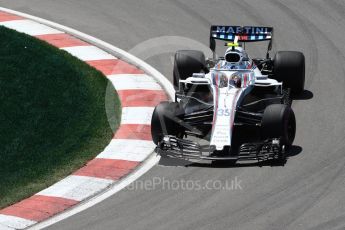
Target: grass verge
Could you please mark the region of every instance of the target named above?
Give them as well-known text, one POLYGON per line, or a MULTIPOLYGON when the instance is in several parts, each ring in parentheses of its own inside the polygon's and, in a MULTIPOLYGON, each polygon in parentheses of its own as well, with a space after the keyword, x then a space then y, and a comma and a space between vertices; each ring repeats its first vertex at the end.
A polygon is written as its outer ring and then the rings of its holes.
MULTIPOLYGON (((47 187, 75 171, 102 151, 112 138, 113 133, 108 122, 105 106, 105 98, 108 81, 103 74, 67 53, 44 42, 21 33, 0 26, 0 167, 0 209, 27 197, 47 187)), ((114 88, 109 95, 109 89, 106 95, 114 98, 113 127, 119 126, 121 109, 119 100, 114 88)))

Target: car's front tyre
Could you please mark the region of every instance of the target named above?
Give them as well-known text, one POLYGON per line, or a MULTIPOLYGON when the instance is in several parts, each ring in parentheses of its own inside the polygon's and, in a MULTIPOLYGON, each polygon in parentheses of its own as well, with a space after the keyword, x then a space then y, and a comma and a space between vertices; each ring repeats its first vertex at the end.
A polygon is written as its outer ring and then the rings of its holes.
POLYGON ((180 119, 177 117, 184 113, 183 110, 178 103, 174 102, 162 102, 156 106, 153 113, 151 121, 151 133, 153 142, 157 145, 162 140, 165 135, 180 136, 183 132, 183 127, 180 123, 180 119))
POLYGON ((281 104, 273 104, 266 107, 264 111, 262 120, 261 125, 261 133, 262 139, 275 138, 280 138, 281 144, 287 146, 284 148, 289 148, 292 144, 295 138, 296 130, 296 122, 295 115, 293 111, 289 106, 281 104))

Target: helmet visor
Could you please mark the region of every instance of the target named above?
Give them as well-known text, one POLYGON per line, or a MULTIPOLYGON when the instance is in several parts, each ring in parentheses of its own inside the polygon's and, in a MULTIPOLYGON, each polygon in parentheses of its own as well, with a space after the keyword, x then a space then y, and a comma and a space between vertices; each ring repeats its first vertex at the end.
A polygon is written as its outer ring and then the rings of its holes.
POLYGON ((237 53, 227 53, 225 57, 225 60, 228 62, 239 62, 241 60, 241 56, 237 53))

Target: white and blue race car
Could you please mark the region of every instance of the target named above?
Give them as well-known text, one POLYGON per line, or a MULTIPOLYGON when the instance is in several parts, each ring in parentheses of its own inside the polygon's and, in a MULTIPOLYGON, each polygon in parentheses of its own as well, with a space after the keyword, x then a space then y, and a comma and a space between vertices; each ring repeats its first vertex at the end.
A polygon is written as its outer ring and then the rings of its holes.
POLYGON ((273 159, 284 162, 286 161, 287 152, 294 141, 296 130, 296 124, 294 112, 291 108, 292 96, 303 92, 305 79, 305 58, 301 52, 287 51, 281 51, 276 53, 273 59, 268 56, 272 46, 273 28, 269 27, 212 26, 210 33, 210 47, 214 54, 212 58, 206 60, 203 52, 192 50, 182 50, 176 52, 174 67, 175 102, 161 102, 154 110, 151 127, 152 138, 160 155, 189 159, 224 160, 262 160, 273 159), (266 58, 252 59, 248 56, 245 50, 245 42, 269 41, 266 58), (216 40, 224 40, 227 47, 224 57, 216 58, 216 40))

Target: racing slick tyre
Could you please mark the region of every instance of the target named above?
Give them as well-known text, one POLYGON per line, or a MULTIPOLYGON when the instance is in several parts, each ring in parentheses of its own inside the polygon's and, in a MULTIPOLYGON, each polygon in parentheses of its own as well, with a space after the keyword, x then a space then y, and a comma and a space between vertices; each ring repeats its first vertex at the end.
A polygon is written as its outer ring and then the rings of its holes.
POLYGON ((179 88, 179 80, 184 80, 189 77, 191 77, 193 73, 199 73, 203 70, 206 70, 206 65, 205 56, 202 51, 192 50, 180 50, 175 53, 174 63, 173 74, 173 81, 175 88, 179 88))
POLYGON ((176 116, 183 114, 184 112, 178 103, 172 102, 162 102, 155 107, 152 117, 151 124, 151 133, 153 142, 157 145, 162 139, 166 135, 178 136, 183 133, 183 127, 179 123, 180 119, 176 116))
POLYGON ((293 111, 289 106, 281 104, 273 104, 266 107, 264 111, 262 120, 261 125, 261 133, 263 139, 274 138, 280 138, 281 144, 285 146, 285 149, 290 147, 294 141, 296 130, 296 124, 295 115, 293 111))
POLYGON ((305 58, 303 53, 294 51, 281 51, 276 53, 273 66, 274 68, 274 78, 280 82, 283 82, 283 86, 286 88, 291 88, 292 94, 298 94, 302 93, 304 89, 305 79, 305 58))

